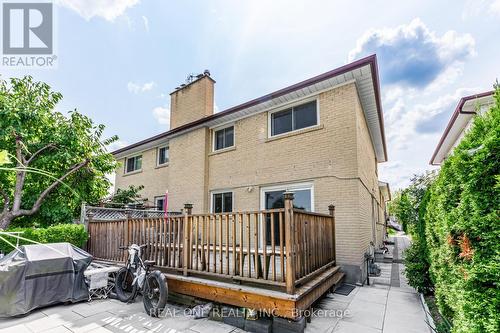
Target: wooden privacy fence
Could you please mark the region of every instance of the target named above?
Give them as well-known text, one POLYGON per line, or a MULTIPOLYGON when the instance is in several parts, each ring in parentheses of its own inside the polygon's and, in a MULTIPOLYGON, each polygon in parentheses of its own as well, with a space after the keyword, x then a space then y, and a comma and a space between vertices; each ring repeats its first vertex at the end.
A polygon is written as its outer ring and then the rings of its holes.
POLYGON ((297 286, 303 284, 335 264, 335 227, 334 206, 329 207, 330 215, 307 212, 293 208, 293 193, 285 193, 285 208, 256 211, 213 214, 192 214, 192 205, 186 203, 184 215, 153 218, 128 218, 116 221, 100 221, 90 220, 88 226, 89 236, 88 250, 95 258, 113 261, 125 261, 127 252, 118 247, 134 243, 147 245, 143 253, 143 259, 154 260, 159 268, 171 272, 177 272, 186 275, 197 275, 221 279, 225 278, 237 281, 286 288, 288 293, 294 293, 297 286))

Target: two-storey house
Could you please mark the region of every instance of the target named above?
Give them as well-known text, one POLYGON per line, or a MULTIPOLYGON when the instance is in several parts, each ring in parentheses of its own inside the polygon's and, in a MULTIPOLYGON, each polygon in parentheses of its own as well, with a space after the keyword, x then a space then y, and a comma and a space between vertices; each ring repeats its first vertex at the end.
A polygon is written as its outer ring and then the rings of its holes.
POLYGON ((385 202, 389 197, 387 184, 378 182, 378 164, 387 160, 387 153, 376 56, 373 55, 214 114, 214 80, 207 71, 195 77, 192 81, 177 88, 171 94, 171 125, 169 130, 113 152, 116 159, 121 162, 116 174, 116 188, 125 188, 131 185, 145 185, 141 195, 160 208, 164 206, 165 191, 168 191, 168 210, 180 211, 185 203, 192 203, 194 213, 243 211, 283 207, 283 193, 290 190, 295 193, 295 206, 312 212, 328 213, 328 205, 334 203, 336 207, 336 238, 337 260, 347 274, 347 281, 362 282, 366 276, 364 254, 370 250, 370 242, 380 247, 385 231, 385 202))

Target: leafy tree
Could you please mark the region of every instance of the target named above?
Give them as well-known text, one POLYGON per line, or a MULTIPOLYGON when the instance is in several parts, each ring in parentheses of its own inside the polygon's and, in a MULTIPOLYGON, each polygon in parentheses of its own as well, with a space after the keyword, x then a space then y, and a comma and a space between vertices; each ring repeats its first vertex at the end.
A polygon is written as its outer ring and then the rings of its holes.
POLYGON ((0 171, 0 229, 5 229, 16 219, 15 224, 22 226, 37 224, 44 225, 68 222, 77 214, 82 201, 97 202, 106 195, 110 184, 105 175, 114 171, 115 162, 111 154, 107 152, 105 146, 116 140, 117 136, 102 141, 104 125, 95 125, 91 119, 75 111, 71 111, 67 116, 53 110, 62 97, 61 93, 53 92, 47 84, 33 81, 32 77, 27 76, 20 79, 0 80, 0 151, 4 151, 0 171))
POLYGON ((137 186, 131 185, 125 189, 117 189, 116 193, 112 197, 110 200, 111 203, 122 204, 140 204, 140 205, 144 204, 144 200, 139 193, 145 187, 142 185, 137 186))
POLYGON ((442 166, 438 177, 431 189, 431 193, 425 217, 427 223, 426 232, 431 261, 430 269, 435 285, 438 306, 444 315, 453 319, 453 331, 459 333, 500 332, 500 326, 500 240, 500 189, 498 182, 500 171, 500 88, 494 93, 495 105, 482 116, 476 116, 470 129, 442 166))
POLYGON ((422 219, 419 215, 420 207, 424 197, 429 187, 435 179, 436 175, 435 171, 428 171, 421 175, 414 175, 409 186, 402 190, 397 192, 393 199, 389 204, 389 213, 397 218, 397 220, 402 224, 404 232, 408 232, 413 235, 417 232, 418 226, 422 223, 422 219))
POLYGON ((408 249, 404 252, 405 274, 408 279, 409 284, 420 292, 427 294, 432 294, 434 287, 429 273, 430 261, 426 238, 426 222, 425 218, 426 208, 429 201, 429 188, 433 182, 436 176, 434 172, 427 172, 421 175, 414 175, 409 186, 403 190, 397 193, 396 197, 391 204, 390 210, 392 214, 396 216, 398 220, 403 226, 404 231, 412 234, 412 243, 408 249))

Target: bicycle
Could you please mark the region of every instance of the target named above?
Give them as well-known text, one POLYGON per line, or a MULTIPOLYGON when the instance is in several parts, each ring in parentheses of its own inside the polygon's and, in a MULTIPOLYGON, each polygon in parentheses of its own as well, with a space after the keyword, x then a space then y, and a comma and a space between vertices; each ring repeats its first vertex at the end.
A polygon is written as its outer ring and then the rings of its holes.
POLYGON ((166 305, 168 293, 168 288, 166 280, 163 274, 157 270, 150 272, 150 268, 155 265, 155 261, 145 260, 143 261, 141 257, 141 250, 147 245, 141 245, 133 244, 128 247, 123 245, 119 248, 123 250, 128 250, 128 256, 126 262, 126 266, 119 270, 116 276, 115 287, 116 293, 120 301, 128 303, 134 301, 138 293, 141 292, 143 296, 143 302, 145 310, 151 317, 157 317, 159 313, 166 305))

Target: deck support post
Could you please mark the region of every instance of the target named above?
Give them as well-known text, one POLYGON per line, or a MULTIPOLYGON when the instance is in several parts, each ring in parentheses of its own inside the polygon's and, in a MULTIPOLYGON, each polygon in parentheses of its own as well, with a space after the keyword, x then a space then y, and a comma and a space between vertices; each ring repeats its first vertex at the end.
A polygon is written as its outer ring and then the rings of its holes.
POLYGON ((293 206, 294 192, 284 192, 285 224, 285 236, 286 258, 286 289, 288 294, 295 294, 295 279, 296 275, 295 270, 295 226, 293 212, 293 206))
POLYGON ((193 204, 187 203, 184 206, 184 215, 183 232, 184 236, 183 241, 183 272, 184 276, 187 276, 189 267, 190 259, 190 251, 189 247, 190 241, 190 228, 189 224, 190 216, 192 213, 193 204))
POLYGON ((335 205, 332 204, 328 206, 330 215, 332 216, 331 226, 332 238, 332 247, 333 245, 332 252, 332 257, 334 262, 335 260, 335 265, 337 265, 336 260, 336 250, 335 231, 335 205))

